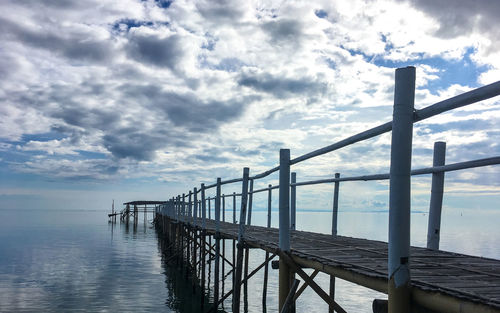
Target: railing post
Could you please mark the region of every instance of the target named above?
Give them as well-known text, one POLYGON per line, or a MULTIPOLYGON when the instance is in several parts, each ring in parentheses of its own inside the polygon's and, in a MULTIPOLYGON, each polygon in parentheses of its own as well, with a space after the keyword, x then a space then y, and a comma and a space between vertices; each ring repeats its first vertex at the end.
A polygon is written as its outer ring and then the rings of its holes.
POLYGON ((252 179, 250 179, 249 184, 250 184, 248 198, 248 212, 247 225, 251 225, 252 210, 253 202, 253 196, 254 184, 254 180, 252 179))
MULTIPOLYGON (((432 181, 430 205, 429 213, 427 241, 427 248, 435 250, 439 250, 440 232, 441 216, 444 185, 444 172, 432 173, 432 181)), ((446 143, 444 142, 435 142, 434 145, 433 162, 433 166, 441 166, 445 165, 446 143)))
POLYGON ((187 218, 188 216, 187 222, 192 221, 192 191, 189 191, 188 198, 188 213, 187 218))
POLYGON ((201 187, 201 205, 202 223, 202 229, 205 230, 206 228, 206 209, 205 190, 205 186, 202 182, 201 187))
MULTIPOLYGON (((291 231, 296 229, 296 186, 291 186, 290 189, 291 198, 290 199, 290 205, 291 223, 290 227, 291 231)), ((291 184, 297 183, 296 182, 296 172, 292 172, 291 175, 291 184)))
MULTIPOLYGON (((335 181, 334 186, 333 206, 332 219, 332 235, 336 236, 338 231, 338 207, 339 187, 339 181, 335 181)), ((340 178, 340 173, 335 173, 335 177, 336 179, 340 178)))
POLYGON ((388 285, 388 293, 389 313, 410 313, 410 224, 411 164, 413 119, 415 88, 415 67, 410 67, 396 69, 392 131, 390 177, 389 224, 388 285))
POLYGON ((198 212, 198 206, 197 193, 197 189, 198 188, 194 187, 193 192, 193 206, 194 204, 193 211, 193 224, 195 228, 197 224, 197 220, 198 216, 197 214, 198 212))
POLYGON ((237 193, 233 192, 233 223, 236 224, 236 194, 237 193))
POLYGON ((221 197, 222 203, 221 207, 222 219, 221 217, 222 222, 225 222, 225 196, 223 193, 221 197))
POLYGON ((271 217, 272 199, 272 186, 270 183, 268 186, 268 200, 267 217, 267 227, 270 228, 271 226, 271 217))
POLYGON ((178 195, 176 199, 176 220, 179 221, 180 219, 180 195, 178 195))
MULTIPOLYGON (((263 289, 262 302, 263 312, 267 312, 267 290, 268 274, 268 270, 269 262, 266 262, 264 270, 263 285, 263 289)), ((272 190, 272 186, 270 183, 268 186, 268 197, 267 218, 267 228, 271 228, 271 222, 272 190)), ((266 251, 266 256, 265 254, 266 260, 267 260, 269 256, 269 252, 266 251)))
MULTIPOLYGON (((338 231, 338 208, 339 186, 339 181, 335 181, 334 186, 333 206, 332 215, 332 236, 336 236, 338 231)), ((330 274, 329 294, 332 299, 335 299, 335 276, 331 275, 330 274)), ((329 306, 329 313, 333 313, 334 311, 333 307, 329 306)), ((339 173, 335 173, 335 177, 336 179, 340 178, 340 174, 339 173)))
POLYGON ((182 221, 185 221, 186 219, 186 208, 185 204, 186 200, 185 201, 186 197, 186 195, 184 192, 182 195, 182 204, 181 209, 182 221))
POLYGON ((219 299, 219 275, 220 269, 219 271, 220 265, 220 222, 221 200, 221 180, 220 176, 217 180, 216 188, 215 209, 215 216, 216 232, 215 237, 216 245, 215 258, 214 281, 214 302, 217 306, 219 299))
MULTIPOLYGON (((288 252, 290 249, 290 210, 289 204, 290 198, 290 149, 280 149, 279 181, 279 249, 284 252, 288 252)), ((285 302, 290 289, 290 270, 288 264, 280 257, 279 266, 279 311, 281 311, 285 302)))
POLYGON ((208 197, 208 218, 210 221, 211 217, 211 199, 212 198, 208 197))
POLYGON ((243 170, 242 191, 241 196, 241 200, 240 219, 239 223, 237 261, 235 272, 235 278, 233 282, 233 290, 232 309, 234 313, 239 313, 240 311, 241 282, 243 259, 243 250, 244 240, 245 226, 248 192, 249 168, 245 167, 243 170))

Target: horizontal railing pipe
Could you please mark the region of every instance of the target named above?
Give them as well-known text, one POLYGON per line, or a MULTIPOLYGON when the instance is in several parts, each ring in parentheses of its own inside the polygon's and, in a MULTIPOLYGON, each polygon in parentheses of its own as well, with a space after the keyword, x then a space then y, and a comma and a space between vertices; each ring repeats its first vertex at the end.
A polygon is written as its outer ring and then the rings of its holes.
POLYGON ((322 148, 316 150, 293 159, 290 162, 291 165, 304 161, 308 159, 328 153, 339 149, 357 142, 372 138, 392 130, 392 122, 388 122, 378 126, 362 132, 342 140, 338 142, 322 148))
MULTIPOLYGON (((417 169, 411 171, 411 176, 430 174, 440 172, 446 172, 487 166, 500 164, 500 156, 496 156, 498 157, 493 157, 468 161, 444 165, 445 166, 440 166, 417 169)), ((382 180, 386 180, 390 178, 389 172, 385 174, 381 174, 367 175, 347 177, 333 178, 323 179, 310 181, 298 182, 294 184, 291 184, 291 186, 299 186, 321 184, 326 183, 330 183, 352 181, 363 181, 382 180)))
POLYGON ((277 166, 273 168, 264 172, 251 177, 249 178, 253 180, 263 178, 270 175, 271 174, 279 170, 279 166, 277 166))
POLYGON ((447 111, 491 98, 500 95, 500 81, 469 91, 445 100, 439 102, 422 109, 414 111, 414 122, 417 122, 447 111))

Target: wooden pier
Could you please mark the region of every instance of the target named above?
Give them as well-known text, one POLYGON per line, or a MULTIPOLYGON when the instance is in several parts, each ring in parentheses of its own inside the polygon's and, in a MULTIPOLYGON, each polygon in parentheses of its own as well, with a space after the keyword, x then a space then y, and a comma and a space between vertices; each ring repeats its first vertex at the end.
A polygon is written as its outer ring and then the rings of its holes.
MULTIPOLYGON (((388 293, 388 272, 387 268, 388 244, 384 242, 355 238, 292 230, 290 234, 292 250, 285 254, 278 248, 279 229, 257 226, 246 226, 244 244, 245 248, 256 248, 263 249, 271 255, 285 257, 286 261, 309 286, 317 272, 322 272, 383 293, 388 293), (312 275, 305 274, 302 268, 310 268, 315 270, 312 275)), ((411 293, 413 312, 500 312, 500 260, 471 256, 455 253, 416 247, 411 247, 411 257, 410 267, 412 268, 411 293)), ((177 255, 182 256, 186 264, 197 274, 199 264, 196 260, 196 255, 201 255, 203 259, 215 254, 215 247, 207 244, 210 237, 215 243, 216 239, 238 240, 239 224, 220 222, 220 229, 218 233, 215 220, 205 220, 205 228, 194 226, 203 224, 200 218, 185 223, 159 214, 156 223, 159 231, 170 239, 178 248, 177 255)), ((234 269, 237 262, 221 258, 220 262, 234 269)), ((331 296, 323 290, 323 296, 331 296)), ((344 312, 339 307, 337 312, 344 312)), ((272 259, 268 258, 266 263, 272 259)))
MULTIPOLYGON (((174 258, 180 259, 193 278, 193 284, 201 286, 202 290, 213 291, 214 308, 203 308, 204 312, 215 311, 231 296, 232 312, 240 313, 241 286, 246 291, 248 280, 260 270, 264 271, 264 291, 262 297, 262 311, 266 312, 266 295, 269 263, 279 270, 278 308, 280 313, 294 312, 296 303, 305 287, 311 288, 329 305, 329 312, 346 312, 335 300, 335 278, 340 278, 389 295, 387 300, 374 298, 373 312, 406 313, 415 312, 500 313, 500 260, 463 255, 439 250, 439 244, 444 178, 446 172, 500 164, 500 156, 445 165, 446 143, 435 142, 433 165, 427 168, 411 169, 413 124, 439 114, 500 95, 500 81, 439 102, 419 110, 414 110, 415 82, 415 67, 396 69, 393 120, 386 123, 292 159, 288 148, 279 151, 279 165, 264 172, 251 176, 247 166, 240 178, 224 180, 217 178, 215 183, 194 188, 165 202, 156 204, 154 221, 160 235, 168 242, 174 258), (389 180, 389 237, 387 243, 337 235, 338 202, 340 183, 346 181, 389 180), (292 165, 392 131, 390 173, 343 177, 338 172, 330 178, 298 182, 296 173, 291 172, 292 165), (334 184, 331 234, 321 234, 295 230, 296 218, 296 190, 300 185, 334 184), (432 175, 432 188, 430 196, 427 248, 410 247, 411 175, 432 175), (267 227, 251 225, 252 196, 260 192, 268 192, 268 214, 267 227), (266 259, 249 274, 248 269, 249 248, 266 250, 266 259), (278 189, 279 207, 279 229, 271 228, 271 198, 273 189, 278 189), (254 182, 272 174, 279 173, 279 185, 254 190, 254 182), (313 279, 320 272, 330 275, 330 287, 328 291, 323 290, 313 279), (241 183, 241 193, 224 195, 221 186, 241 183), (228 223, 225 214, 225 199, 233 199, 233 212, 232 223, 228 223), (224 240, 233 240, 232 259, 224 253, 224 240), (219 284, 231 276, 232 287, 227 293, 219 284), (206 271, 207 262, 210 272, 212 260, 214 267, 212 285, 206 271), (239 218, 236 224, 236 196, 240 199, 239 218), (214 197, 206 197, 206 191, 215 187, 214 197), (304 268, 313 269, 311 276, 305 273, 304 268), (280 262, 270 261, 278 257, 280 262)), ((137 219, 138 203, 130 202, 123 213, 125 217, 132 215, 137 219), (130 204, 135 208, 131 214, 130 204)))

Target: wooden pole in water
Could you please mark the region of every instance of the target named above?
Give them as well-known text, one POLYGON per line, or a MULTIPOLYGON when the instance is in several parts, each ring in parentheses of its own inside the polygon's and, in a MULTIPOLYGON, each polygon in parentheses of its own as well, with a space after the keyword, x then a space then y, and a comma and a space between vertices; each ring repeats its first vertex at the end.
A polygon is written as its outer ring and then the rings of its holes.
POLYGON ((243 170, 242 191, 241 196, 241 203, 240 216, 238 238, 238 247, 236 265, 236 269, 235 278, 233 281, 233 290, 234 290, 232 302, 232 307, 233 313, 240 313, 240 299, 242 267, 243 259, 243 255, 244 235, 245 231, 246 209, 248 194, 248 190, 249 168, 245 167, 243 170))
POLYGON ((410 67, 396 69, 394 104, 392 127, 391 159, 390 172, 389 226, 388 287, 389 313, 410 313, 410 223, 411 165, 412 139, 415 86, 415 67, 410 67))
MULTIPOLYGON (((444 172, 432 173, 432 181, 430 205, 428 223, 427 248, 435 250, 439 250, 440 232, 441 216, 443 196, 444 186, 444 172)), ((434 142, 433 167, 445 165, 446 143, 444 142, 434 142)))
MULTIPOLYGON (((338 222, 338 209, 339 187, 339 183, 337 180, 334 184, 333 208, 332 217, 332 236, 337 236, 338 228, 337 226, 338 222)), ((335 297, 335 276, 331 275, 330 274, 329 293, 330 296, 334 301, 335 297)), ((334 311, 333 307, 329 305, 329 313, 333 313, 334 311)), ((335 178, 339 178, 340 177, 340 173, 335 173, 335 178)))
MULTIPOLYGON (((268 271, 268 262, 266 262, 264 269, 263 287, 262 306, 262 312, 265 313, 267 312, 267 293, 268 271)), ((270 183, 268 186, 268 197, 267 218, 267 228, 271 228, 271 216, 272 194, 272 186, 270 183)), ((266 251, 266 261, 269 257, 269 252, 266 251)))
MULTIPOLYGON (((284 252, 290 252, 290 214, 289 210, 290 192, 290 149, 280 149, 279 181, 279 249, 284 252)), ((279 311, 281 311, 288 295, 290 288, 290 269, 288 264, 280 256, 279 267, 279 311)))

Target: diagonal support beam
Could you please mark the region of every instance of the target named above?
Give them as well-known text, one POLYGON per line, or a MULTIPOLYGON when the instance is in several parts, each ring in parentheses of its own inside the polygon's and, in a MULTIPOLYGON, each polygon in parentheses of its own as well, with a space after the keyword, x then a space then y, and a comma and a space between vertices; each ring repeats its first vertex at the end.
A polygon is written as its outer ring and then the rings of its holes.
POLYGON ((293 271, 299 275, 315 292, 337 312, 342 313, 348 313, 337 303, 318 285, 298 266, 288 254, 282 251, 278 251, 279 256, 288 264, 293 271))
POLYGON ((295 279, 294 280, 288 295, 286 299, 282 309, 280 313, 290 313, 290 312, 292 308, 292 303, 294 303, 294 295, 297 289, 300 282, 299 280, 295 279))
MULTIPOLYGON (((307 287, 308 287, 308 283, 306 282, 305 281, 296 293, 294 297, 294 301, 296 301, 307 287)), ((311 279, 314 279, 319 272, 319 271, 317 268, 310 276, 311 279)))

